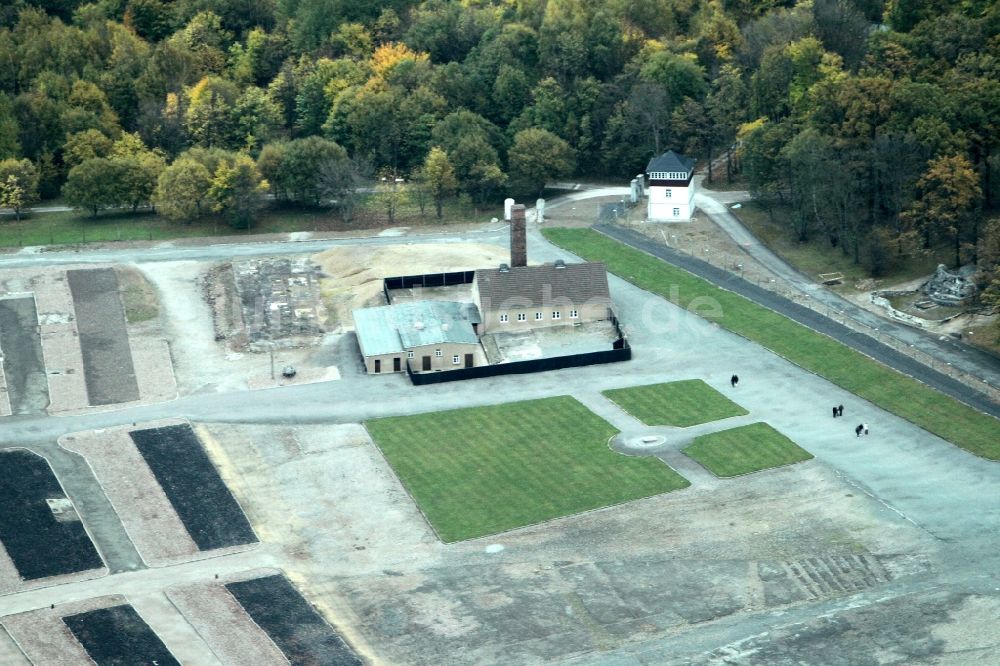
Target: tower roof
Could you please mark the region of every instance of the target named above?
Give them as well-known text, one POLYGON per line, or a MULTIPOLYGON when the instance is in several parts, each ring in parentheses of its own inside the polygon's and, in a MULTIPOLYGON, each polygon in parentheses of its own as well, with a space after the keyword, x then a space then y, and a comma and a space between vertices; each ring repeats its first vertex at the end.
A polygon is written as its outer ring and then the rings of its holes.
POLYGON ((651 159, 646 168, 646 173, 655 172, 679 172, 690 173, 693 169, 695 161, 671 150, 651 159))

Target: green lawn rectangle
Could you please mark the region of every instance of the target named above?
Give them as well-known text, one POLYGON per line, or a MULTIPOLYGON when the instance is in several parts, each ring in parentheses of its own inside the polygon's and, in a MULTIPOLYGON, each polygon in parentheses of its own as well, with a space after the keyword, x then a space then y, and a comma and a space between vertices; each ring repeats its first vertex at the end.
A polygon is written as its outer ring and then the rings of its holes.
POLYGON ((731 477, 813 459, 811 454, 765 423, 754 423, 697 437, 693 443, 682 451, 718 477, 731 477))
POLYGON ((744 415, 748 412, 699 379, 695 379, 603 391, 603 395, 617 404, 627 412, 649 426, 663 425, 685 427, 736 416, 744 415))
POLYGON ((823 335, 734 293, 725 290, 687 272, 589 229, 570 229, 554 228, 542 230, 548 240, 588 260, 604 262, 610 271, 642 288, 657 294, 683 307, 712 299, 723 316, 714 319, 719 325, 758 343, 800 366, 917 425, 977 455, 993 460, 1000 460, 1000 421, 869 358, 833 339, 823 335))
POLYGON ((611 450, 607 443, 617 430, 570 396, 367 421, 367 430, 443 542, 451 542, 484 536, 543 521, 688 487, 689 482, 656 458, 627 457, 611 450))

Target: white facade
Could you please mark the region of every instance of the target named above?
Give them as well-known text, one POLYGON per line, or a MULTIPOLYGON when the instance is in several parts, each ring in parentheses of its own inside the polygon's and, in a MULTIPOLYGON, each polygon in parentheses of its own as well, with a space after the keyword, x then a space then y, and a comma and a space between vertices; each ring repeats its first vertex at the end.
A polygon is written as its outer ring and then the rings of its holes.
POLYGON ((690 221, 693 208, 692 203, 694 192, 694 182, 690 180, 686 186, 666 185, 649 185, 648 190, 647 217, 648 221, 690 221))

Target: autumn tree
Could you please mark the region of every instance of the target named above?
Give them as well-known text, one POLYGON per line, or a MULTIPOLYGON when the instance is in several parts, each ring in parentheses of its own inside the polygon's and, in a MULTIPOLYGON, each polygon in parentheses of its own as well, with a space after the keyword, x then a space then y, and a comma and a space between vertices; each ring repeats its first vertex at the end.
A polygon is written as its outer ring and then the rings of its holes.
POLYGON ((517 133, 508 155, 511 178, 515 188, 522 194, 541 195, 547 181, 570 175, 575 167, 575 156, 573 148, 562 139, 543 129, 527 129, 517 133))
POLYGON ((238 155, 230 162, 223 162, 214 173, 209 193, 214 211, 224 216, 234 228, 250 229, 257 215, 264 205, 264 200, 268 187, 267 181, 262 179, 253 160, 247 155, 238 155))
POLYGON ((207 201, 212 182, 212 175, 205 166, 193 158, 182 155, 163 171, 158 180, 153 202, 159 213, 172 220, 189 223, 207 212, 207 201))
POLYGON ((39 200, 39 174, 37 168, 29 159, 8 159, 0 160, 0 207, 12 209, 19 222, 23 210, 39 200))
POLYGON ((436 208, 437 219, 442 219, 442 207, 444 199, 454 193, 457 188, 457 182, 452 165, 446 152, 439 147, 434 147, 428 154, 420 171, 420 178, 432 195, 436 208))
POLYGON ((955 266, 961 265, 962 240, 966 240, 974 247, 978 237, 975 221, 980 194, 979 179, 967 157, 957 155, 938 157, 930 161, 925 172, 917 184, 919 196, 907 212, 907 216, 925 232, 925 247, 934 239, 950 240, 953 244, 955 266))

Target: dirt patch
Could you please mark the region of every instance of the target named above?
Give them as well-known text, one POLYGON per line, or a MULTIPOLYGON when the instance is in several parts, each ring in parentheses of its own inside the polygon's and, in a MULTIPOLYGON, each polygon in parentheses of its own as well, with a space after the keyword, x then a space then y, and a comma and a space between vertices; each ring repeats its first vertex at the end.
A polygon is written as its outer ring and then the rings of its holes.
POLYGON ((116 273, 111 269, 67 270, 67 279, 73 298, 89 402, 91 406, 114 404, 138 400, 140 395, 129 344, 123 308, 118 292, 119 286, 116 273))
POLYGON ((33 664, 84 664, 93 663, 88 654, 61 618, 66 616, 119 605, 125 603, 125 597, 115 595, 101 597, 65 604, 60 604, 53 608, 47 607, 40 609, 3 617, 0 621, 33 664))
POLYGON ((382 281, 385 277, 459 271, 493 267, 501 263, 509 263, 509 252, 506 248, 494 245, 477 243, 450 243, 446 244, 406 244, 383 246, 347 246, 334 248, 314 256, 313 260, 321 266, 326 277, 321 280, 321 293, 327 312, 327 330, 353 328, 351 311, 358 308, 385 304, 382 294, 382 281))
POLYGON ((2 356, 2 367, 0 373, 3 377, 4 394, 9 403, 0 405, 0 415, 12 414, 42 414, 48 403, 48 386, 46 378, 36 308, 34 298, 29 295, 25 297, 0 299, 0 352, 2 356))
POLYGON ((115 269, 118 277, 119 291, 127 324, 137 324, 156 319, 159 315, 159 300, 155 290, 152 285, 138 269, 125 266, 119 266, 115 269))
MULTIPOLYGON (((223 663, 247 666, 269 666, 288 662, 284 656, 267 635, 251 618, 224 586, 231 579, 225 578, 215 583, 177 586, 166 589, 167 597, 197 631, 223 663)), ((278 573, 273 570, 253 571, 252 575, 271 575, 278 573)), ((231 581, 244 579, 243 575, 231 581)))

